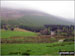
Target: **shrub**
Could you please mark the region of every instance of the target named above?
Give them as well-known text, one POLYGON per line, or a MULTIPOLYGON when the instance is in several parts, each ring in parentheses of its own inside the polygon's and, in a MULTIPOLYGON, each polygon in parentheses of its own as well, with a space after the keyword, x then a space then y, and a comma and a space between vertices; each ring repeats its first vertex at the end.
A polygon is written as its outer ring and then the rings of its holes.
POLYGON ((68 38, 63 41, 65 42, 74 41, 74 38, 68 38))

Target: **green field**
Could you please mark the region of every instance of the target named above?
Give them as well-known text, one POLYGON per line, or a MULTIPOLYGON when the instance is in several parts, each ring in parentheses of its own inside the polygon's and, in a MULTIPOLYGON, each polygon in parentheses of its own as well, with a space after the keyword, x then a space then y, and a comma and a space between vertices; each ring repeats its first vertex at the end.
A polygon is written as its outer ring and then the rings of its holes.
POLYGON ((31 36, 37 36, 37 34, 33 32, 26 32, 18 31, 14 31, 6 30, 8 31, 2 30, 1 31, 1 37, 3 38, 14 37, 18 37, 31 36))
POLYGON ((5 55, 11 55, 9 54, 14 55, 24 55, 22 54, 27 55, 25 54, 30 55, 58 55, 59 54, 59 50, 64 51, 74 51, 74 43, 72 42, 65 42, 61 43, 58 42, 54 43, 45 43, 41 44, 43 43, 38 44, 32 43, 34 44, 2 44, 1 47, 1 51, 2 53, 0 54, 5 55))
MULTIPOLYGON (((59 55, 59 52, 61 50, 61 51, 74 51, 74 42, 72 41, 71 42, 37 43, 34 42, 32 43, 30 42, 30 43, 25 43, 25 42, 24 43, 17 43, 14 41, 15 43, 10 43, 8 42, 8 43, 3 43, 1 44, 1 53, 2 55, 59 55)), ((28 36, 37 36, 37 33, 34 33, 34 32, 10 31, 10 30, 5 31, 5 30, 1 30, 1 36, 3 39, 9 39, 11 41, 9 38, 11 37, 21 37, 22 38, 22 37, 25 37, 24 39, 20 39, 20 40, 25 40, 26 39, 26 40, 29 40, 30 39, 30 40, 34 40, 34 38, 31 37, 29 39, 28 36), (27 37, 26 36, 27 36, 27 37), (26 38, 27 38, 27 39, 26 38)), ((38 37, 36 38, 36 41, 38 40, 38 37)), ((41 37, 40 37, 41 40, 41 37)), ((17 39, 16 39, 17 40, 17 39)), ((5 41, 6 41, 6 40, 5 41)), ((49 41, 49 40, 48 40, 49 41)))

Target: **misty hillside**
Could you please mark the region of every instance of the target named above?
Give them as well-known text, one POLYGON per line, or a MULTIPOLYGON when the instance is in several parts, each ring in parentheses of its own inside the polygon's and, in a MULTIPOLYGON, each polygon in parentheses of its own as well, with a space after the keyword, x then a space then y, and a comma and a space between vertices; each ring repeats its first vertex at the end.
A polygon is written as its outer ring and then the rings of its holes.
POLYGON ((53 15, 52 15, 39 11, 26 9, 22 10, 13 9, 5 8, 1 8, 1 12, 0 10, 1 16, 1 20, 2 24, 16 25, 19 26, 17 25, 22 25, 32 27, 44 27, 45 24, 57 24, 66 25, 70 25, 74 23, 64 20, 63 18, 57 17, 53 15))

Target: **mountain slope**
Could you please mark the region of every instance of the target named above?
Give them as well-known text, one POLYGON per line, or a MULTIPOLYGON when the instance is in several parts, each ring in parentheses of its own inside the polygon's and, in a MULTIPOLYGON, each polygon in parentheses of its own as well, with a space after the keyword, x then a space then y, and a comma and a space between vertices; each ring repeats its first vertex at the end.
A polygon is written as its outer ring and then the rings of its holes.
POLYGON ((27 9, 23 10, 12 9, 6 8, 1 8, 1 12, 0 10, 1 14, 1 20, 2 24, 16 25, 22 25, 32 27, 42 27, 46 24, 57 24, 66 25, 70 25, 74 23, 64 20, 62 19, 64 18, 57 17, 53 15, 48 14, 40 11, 32 10, 27 9))

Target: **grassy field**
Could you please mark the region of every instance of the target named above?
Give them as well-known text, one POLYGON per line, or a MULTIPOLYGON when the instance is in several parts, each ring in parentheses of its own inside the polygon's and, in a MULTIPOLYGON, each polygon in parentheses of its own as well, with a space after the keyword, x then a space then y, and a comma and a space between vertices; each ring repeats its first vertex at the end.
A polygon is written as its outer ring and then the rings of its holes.
POLYGON ((37 35, 37 33, 31 32, 15 31, 14 31, 6 30, 8 31, 2 30, 1 31, 1 36, 3 39, 7 39, 5 41, 8 39, 9 39, 11 43, 10 44, 7 40, 7 44, 6 42, 1 44, 1 54, 4 55, 59 55, 59 51, 61 50, 62 51, 74 51, 74 43, 72 42, 61 42, 49 43, 43 43, 43 42, 41 43, 36 43, 34 42, 37 41, 38 39, 38 41, 42 41, 43 40, 45 42, 46 41, 51 41, 49 37, 48 39, 46 35, 46 38, 45 36, 41 37, 42 36, 38 37, 40 38, 36 37, 36 39, 33 37, 34 36, 38 36, 37 35), (17 37, 21 40, 19 41, 23 40, 21 41, 25 40, 23 41, 27 40, 25 41, 29 40, 27 41, 31 40, 36 40, 35 41, 33 41, 33 43, 31 43, 31 41, 28 43, 25 42, 21 43, 17 43, 14 41, 12 41, 16 43, 12 43, 10 39, 9 38, 14 39, 12 40, 16 40, 18 39, 14 37, 17 37), (27 38, 29 37, 27 36, 32 36, 32 37, 27 38))
POLYGON ((27 55, 25 54, 30 55, 58 55, 59 54, 59 50, 64 51, 74 51, 74 43, 72 42, 65 42, 61 43, 58 42, 54 43, 45 43, 41 44, 43 43, 38 44, 32 43, 34 44, 2 44, 1 47, 1 51, 2 53, 0 54, 5 55, 11 55, 9 54, 14 55, 27 55))
POLYGON ((3 38, 14 37, 18 37, 31 36, 37 36, 37 34, 33 32, 26 32, 18 31, 14 31, 6 30, 8 31, 2 30, 1 31, 1 37, 3 38))

